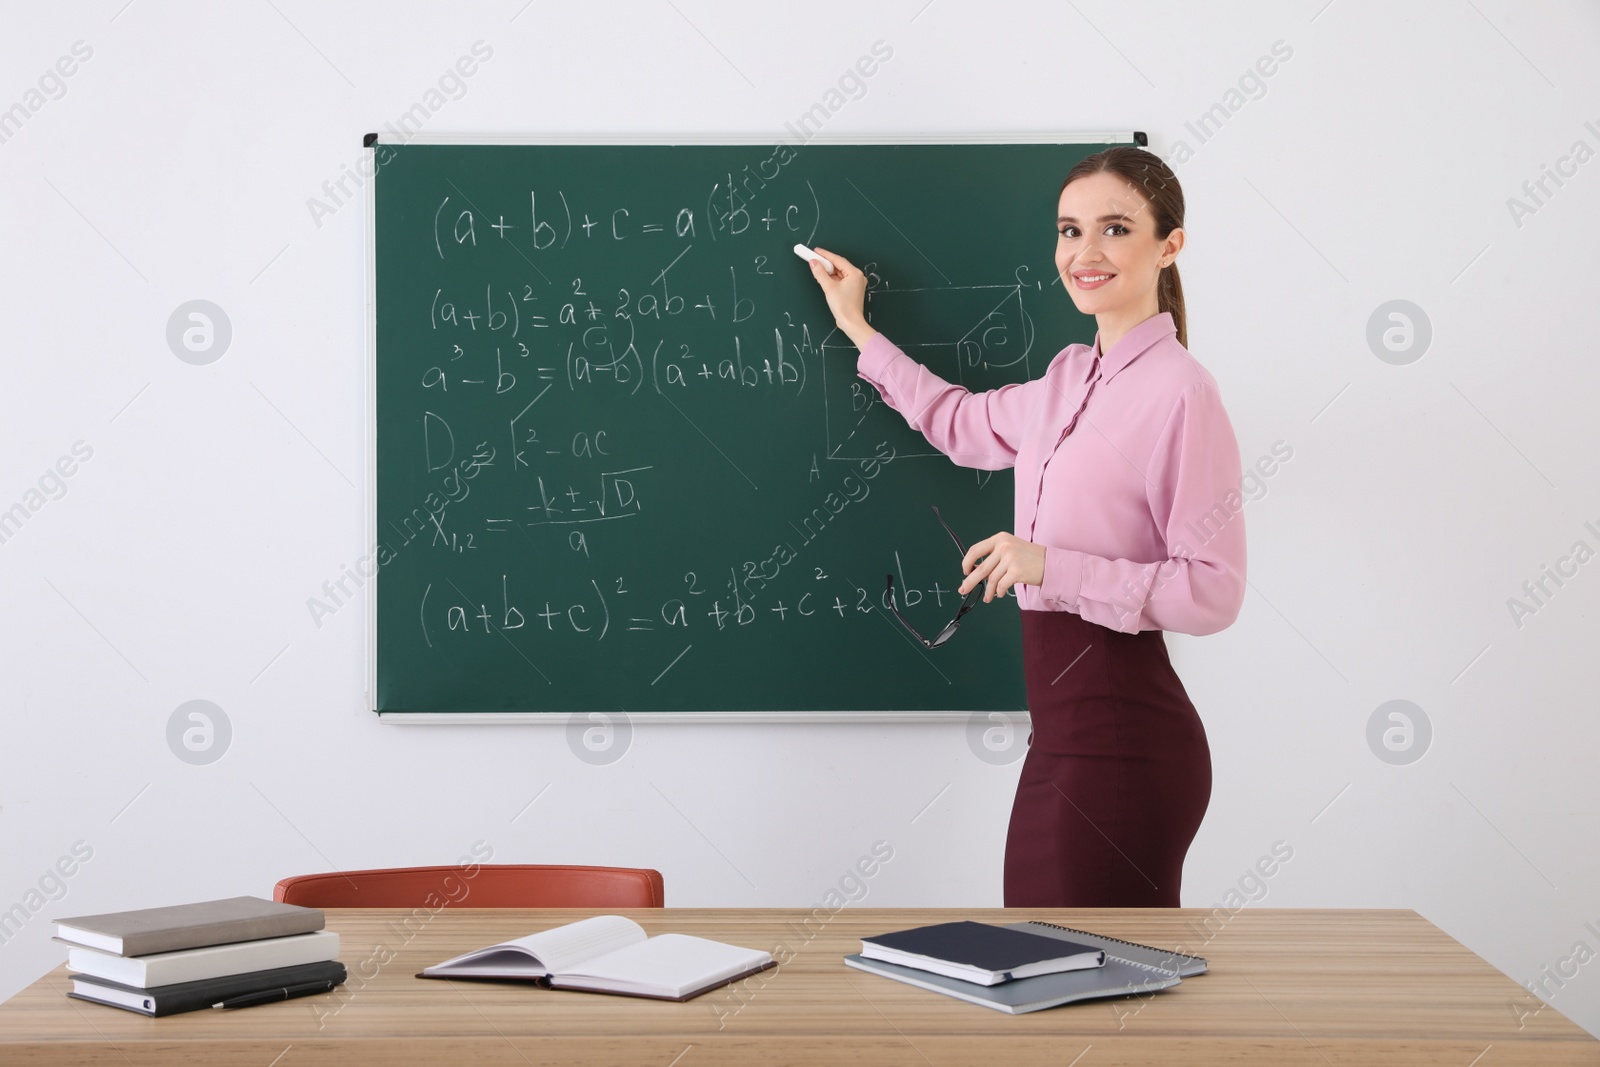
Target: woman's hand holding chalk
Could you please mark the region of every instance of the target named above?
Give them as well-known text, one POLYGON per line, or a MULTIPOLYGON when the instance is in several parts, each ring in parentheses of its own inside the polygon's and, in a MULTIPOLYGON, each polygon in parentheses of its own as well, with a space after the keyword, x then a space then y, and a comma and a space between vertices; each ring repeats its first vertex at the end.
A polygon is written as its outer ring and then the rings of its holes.
POLYGON ((828 274, 832 275, 836 273, 834 266, 829 260, 815 252, 803 244, 797 242, 793 249, 795 254, 806 260, 813 260, 819 263, 828 274))
POLYGON ((814 250, 802 244, 795 244, 794 253, 810 261, 812 278, 822 290, 837 327, 860 348, 876 332, 867 321, 865 314, 865 300, 868 283, 866 275, 843 254, 825 250, 814 250))

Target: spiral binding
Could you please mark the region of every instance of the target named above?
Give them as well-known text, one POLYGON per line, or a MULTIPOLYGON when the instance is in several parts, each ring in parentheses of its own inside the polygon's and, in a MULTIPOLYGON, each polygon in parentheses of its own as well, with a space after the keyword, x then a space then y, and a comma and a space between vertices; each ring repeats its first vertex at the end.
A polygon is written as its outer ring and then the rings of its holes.
MULTIPOLYGON (((1168 952, 1166 950, 1125 940, 1107 935, 1084 931, 1052 923, 1036 920, 1030 922, 1075 934, 1084 935, 1148 951, 1161 952, 1168 952)), ((1207 962, 1204 957, 1194 956, 1173 951, 1169 955, 1207 962)), ((1162 969, 1130 960, 1125 960, 1123 961, 1158 971, 1162 969)))

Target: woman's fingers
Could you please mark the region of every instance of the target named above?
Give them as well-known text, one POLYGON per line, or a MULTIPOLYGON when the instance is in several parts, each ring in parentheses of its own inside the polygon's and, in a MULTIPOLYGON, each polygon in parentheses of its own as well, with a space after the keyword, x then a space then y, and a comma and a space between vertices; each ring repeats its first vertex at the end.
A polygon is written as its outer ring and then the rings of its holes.
POLYGON ((990 575, 984 602, 989 602, 998 597, 1004 597, 1005 576, 1008 572, 1007 568, 997 565, 990 575))
POLYGON ((982 580, 987 586, 983 600, 987 602, 1013 591, 1017 585, 1040 582, 1037 572, 1042 570, 1043 550, 1040 546, 1022 540, 1007 532, 1003 531, 973 545, 962 558, 962 569, 967 576, 958 587, 958 593, 964 596, 982 580), (1029 579, 1031 567, 1035 576, 1029 579))
POLYGON ((814 248, 814 252, 833 265, 835 271, 831 274, 815 260, 811 260, 811 270, 827 300, 828 306, 838 324, 852 337, 857 336, 852 327, 866 325, 864 305, 867 285, 867 277, 846 258, 828 249, 814 248))
POLYGON ((959 593, 964 596, 981 581, 985 581, 990 573, 1000 562, 996 554, 992 554, 975 566, 958 588, 959 593))
POLYGON ((855 265, 841 255, 818 246, 813 246, 813 250, 827 259, 841 272, 848 271, 857 272, 855 265))
POLYGON ((993 554, 993 549, 996 537, 988 537, 971 546, 963 558, 962 564, 964 573, 969 573, 979 559, 993 554))
POLYGON ((969 589, 979 581, 981 576, 977 574, 968 572, 959 585, 956 592, 961 596, 965 596, 969 589))
POLYGON ((998 597, 1004 597, 1021 579, 1021 566, 1003 546, 990 552, 980 562, 976 563, 958 588, 958 593, 963 596, 980 582, 986 583, 984 602, 989 602, 998 597))
POLYGON ((1014 567, 1008 567, 998 576, 993 589, 993 595, 998 598, 1002 598, 1006 596, 1008 590, 1015 585, 1017 572, 1014 567))

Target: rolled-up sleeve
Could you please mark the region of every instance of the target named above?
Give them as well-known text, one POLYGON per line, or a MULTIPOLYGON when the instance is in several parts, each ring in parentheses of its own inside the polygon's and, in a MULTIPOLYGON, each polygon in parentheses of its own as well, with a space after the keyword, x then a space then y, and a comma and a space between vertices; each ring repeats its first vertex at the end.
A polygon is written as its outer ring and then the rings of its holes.
POLYGON ((909 425, 923 434, 932 445, 960 466, 996 471, 1014 466, 1034 392, 1040 380, 1009 384, 977 394, 944 379, 910 357, 879 332, 869 338, 858 356, 858 375, 875 387, 887 405, 904 416, 909 425))
POLYGON ((1153 563, 1111 558, 1047 545, 1040 596, 1052 606, 1075 611, 1087 620, 1127 634, 1153 628, 1203 636, 1229 627, 1241 611, 1246 585, 1246 545, 1241 488, 1242 472, 1236 436, 1213 382, 1200 381, 1182 390, 1157 440, 1146 470, 1146 493, 1154 523, 1164 532, 1168 558, 1153 563))

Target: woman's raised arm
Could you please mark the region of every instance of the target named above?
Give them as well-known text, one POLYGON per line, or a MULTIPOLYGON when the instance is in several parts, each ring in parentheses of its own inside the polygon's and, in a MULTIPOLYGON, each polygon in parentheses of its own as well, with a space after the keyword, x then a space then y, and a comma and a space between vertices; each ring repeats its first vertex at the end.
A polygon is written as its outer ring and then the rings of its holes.
POLYGON ((814 259, 809 268, 823 290, 838 327, 859 347, 858 374, 876 388, 887 405, 901 414, 938 449, 958 465, 993 471, 1014 466, 1034 390, 1040 380, 1010 384, 978 394, 947 381, 909 356, 866 322, 864 311, 866 280, 862 271, 839 254, 819 247, 814 250, 834 264, 837 272, 831 276, 814 259))

